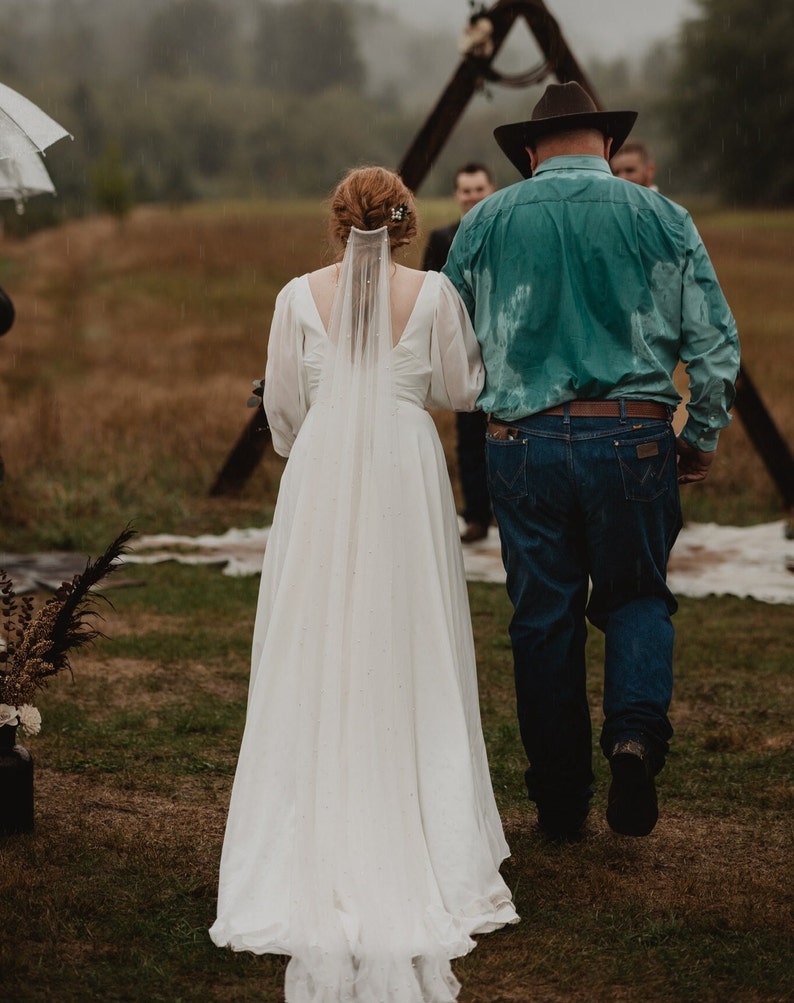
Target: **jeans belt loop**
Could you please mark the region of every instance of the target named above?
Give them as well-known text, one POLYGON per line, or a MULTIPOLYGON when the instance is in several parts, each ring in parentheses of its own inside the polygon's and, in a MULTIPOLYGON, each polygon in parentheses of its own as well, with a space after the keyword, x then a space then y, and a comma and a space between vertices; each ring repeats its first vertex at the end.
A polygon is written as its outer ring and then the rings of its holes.
POLYGON ((566 431, 570 431, 570 426, 571 422, 570 417, 570 403, 566 402, 564 405, 564 411, 563 424, 567 427, 566 431))
POLYGON ((625 399, 621 398, 618 401, 620 413, 620 420, 622 424, 625 424, 627 419, 626 414, 626 404, 625 399))

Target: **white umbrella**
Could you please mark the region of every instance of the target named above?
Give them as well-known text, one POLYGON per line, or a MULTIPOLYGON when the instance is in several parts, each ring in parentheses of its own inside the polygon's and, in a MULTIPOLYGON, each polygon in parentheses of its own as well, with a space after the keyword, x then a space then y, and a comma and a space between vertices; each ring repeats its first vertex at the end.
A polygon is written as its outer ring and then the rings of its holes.
POLYGON ((47 193, 55 195, 55 187, 38 154, 31 153, 25 156, 0 160, 0 200, 12 199, 16 202, 17 212, 22 213, 24 201, 30 196, 47 193))
POLYGON ((24 158, 43 151, 54 142, 71 135, 35 104, 4 84, 0 84, 0 158, 24 158))

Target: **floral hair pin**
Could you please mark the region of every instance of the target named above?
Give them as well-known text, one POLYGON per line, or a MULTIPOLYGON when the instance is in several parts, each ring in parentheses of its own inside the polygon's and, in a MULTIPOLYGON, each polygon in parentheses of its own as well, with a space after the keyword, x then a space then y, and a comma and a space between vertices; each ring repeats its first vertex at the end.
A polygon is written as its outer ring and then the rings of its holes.
POLYGON ((393 222, 402 222, 406 219, 410 212, 409 208, 406 204, 402 203, 390 209, 390 220, 393 222))

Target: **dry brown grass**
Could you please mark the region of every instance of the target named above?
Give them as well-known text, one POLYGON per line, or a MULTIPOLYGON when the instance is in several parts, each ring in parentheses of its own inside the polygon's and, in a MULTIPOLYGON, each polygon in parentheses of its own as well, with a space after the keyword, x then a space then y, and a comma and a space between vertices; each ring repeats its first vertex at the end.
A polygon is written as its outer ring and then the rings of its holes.
MULTIPOLYGON (((756 386, 771 417, 794 453, 794 396, 791 392, 791 374, 794 361, 794 343, 791 336, 794 311, 794 213, 782 213, 705 217, 698 224, 737 322, 740 335, 743 365, 756 386)), ((773 481, 748 438, 740 418, 735 416, 732 426, 722 437, 715 470, 701 493, 719 510, 720 499, 729 500, 728 512, 741 522, 755 522, 781 511, 782 501, 773 481), (738 504, 730 505, 730 498, 736 499, 738 504)))
MULTIPOLYGON (((4 416, 2 439, 7 471, 8 508, 23 540, 35 534, 34 524, 52 512, 56 525, 102 512, 123 515, 126 501, 143 529, 157 530, 165 522, 214 519, 213 506, 205 501, 210 483, 249 417, 245 404, 252 380, 263 373, 267 331, 276 290, 316 258, 321 226, 316 216, 243 213, 214 216, 163 213, 142 209, 122 226, 104 218, 75 223, 5 249, 14 260, 17 276, 13 290, 19 319, 0 352, 0 408, 4 416)), ((281 464, 271 456, 262 465, 248 492, 247 514, 272 501, 281 464)), ((222 503, 223 519, 232 506, 222 503)))
MULTIPOLYGON (((131 515, 141 530, 217 528, 245 520, 261 521, 274 500, 282 462, 269 451, 241 498, 210 501, 206 493, 250 415, 244 405, 250 384, 262 372, 275 292, 291 277, 330 259, 320 206, 255 204, 201 207, 178 211, 140 207, 122 226, 107 218, 88 219, 0 246, 18 312, 17 325, 0 344, 0 440, 8 474, 0 503, 10 548, 49 544, 95 546, 131 515)), ((782 435, 794 442, 794 406, 790 392, 791 328, 794 318, 794 218, 757 216, 705 218, 701 227, 739 324, 745 363, 782 435)), ((737 419, 723 438, 715 469, 705 486, 688 490, 684 499, 695 517, 754 522, 780 513, 780 496, 737 419)), ((454 480, 453 417, 437 415, 454 480)), ((416 263, 419 247, 408 258, 416 263)))

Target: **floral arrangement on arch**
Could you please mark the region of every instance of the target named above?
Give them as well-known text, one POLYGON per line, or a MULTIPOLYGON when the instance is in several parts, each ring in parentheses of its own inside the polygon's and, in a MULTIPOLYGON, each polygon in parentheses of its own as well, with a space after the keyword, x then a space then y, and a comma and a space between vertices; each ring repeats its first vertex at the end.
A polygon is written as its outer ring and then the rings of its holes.
POLYGON ((25 735, 37 735, 41 726, 41 715, 33 703, 36 692, 46 687, 50 678, 65 670, 72 673, 69 655, 75 649, 86 646, 103 633, 88 618, 101 616, 96 608, 97 598, 104 598, 91 593, 91 589, 113 571, 135 531, 127 527, 108 547, 102 556, 95 561, 88 560, 84 571, 63 583, 55 594, 34 614, 32 596, 18 597, 6 571, 0 569, 0 623, 4 632, 0 645, 0 725, 20 726, 25 735))

